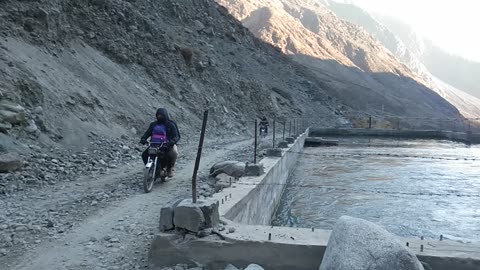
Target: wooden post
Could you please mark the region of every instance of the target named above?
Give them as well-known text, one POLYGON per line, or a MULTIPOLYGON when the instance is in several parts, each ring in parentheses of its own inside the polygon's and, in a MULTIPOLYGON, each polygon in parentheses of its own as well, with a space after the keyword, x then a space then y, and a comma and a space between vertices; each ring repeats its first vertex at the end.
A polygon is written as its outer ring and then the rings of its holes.
POLYGON ((202 127, 201 131, 199 144, 197 152, 197 155, 194 168, 192 179, 192 199, 193 203, 197 203, 197 184, 196 186, 197 175, 201 158, 202 151, 204 140, 206 127, 208 116, 208 110, 204 112, 202 127))
POLYGON ((259 120, 255 119, 254 140, 254 164, 256 164, 257 160, 257 139, 258 129, 257 131, 258 125, 258 121, 259 120))
POLYGON ((273 148, 277 148, 275 147, 276 145, 275 146, 276 136, 276 119, 274 119, 273 122, 273 148))

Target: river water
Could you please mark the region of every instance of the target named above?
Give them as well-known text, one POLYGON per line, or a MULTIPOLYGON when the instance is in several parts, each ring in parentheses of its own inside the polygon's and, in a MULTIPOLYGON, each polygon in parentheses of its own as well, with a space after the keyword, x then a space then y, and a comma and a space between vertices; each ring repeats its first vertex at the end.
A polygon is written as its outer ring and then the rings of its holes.
POLYGON ((480 240, 480 146, 467 147, 463 144, 444 141, 418 140, 395 140, 343 138, 338 147, 306 148, 300 156, 298 164, 289 180, 272 225, 284 226, 332 229, 339 216, 346 215, 361 218, 377 223, 396 235, 408 237, 412 236, 433 238, 437 238, 441 235, 451 239, 463 239, 480 240))

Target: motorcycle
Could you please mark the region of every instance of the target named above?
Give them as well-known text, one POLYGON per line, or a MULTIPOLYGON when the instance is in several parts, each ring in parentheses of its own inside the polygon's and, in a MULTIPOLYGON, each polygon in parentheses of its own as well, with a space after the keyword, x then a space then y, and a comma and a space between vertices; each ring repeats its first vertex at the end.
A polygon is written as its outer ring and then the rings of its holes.
POLYGON ((164 143, 157 145, 152 145, 150 142, 148 150, 148 158, 147 162, 145 166, 143 184, 144 190, 146 194, 152 191, 154 185, 158 177, 163 184, 167 176, 166 166, 167 168, 167 162, 166 157, 168 149, 164 143))
POLYGON ((263 126, 261 127, 260 128, 260 137, 265 138, 267 135, 267 128, 263 126))

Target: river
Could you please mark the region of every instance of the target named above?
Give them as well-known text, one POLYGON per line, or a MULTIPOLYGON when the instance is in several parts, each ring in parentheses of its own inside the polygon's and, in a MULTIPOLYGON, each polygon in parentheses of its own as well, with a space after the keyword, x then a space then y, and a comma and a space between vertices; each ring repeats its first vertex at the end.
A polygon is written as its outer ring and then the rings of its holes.
POLYGON ((272 225, 284 226, 332 229, 339 216, 346 215, 361 218, 377 223, 396 235, 408 237, 413 236, 420 237, 437 238, 441 235, 451 239, 472 239, 480 240, 480 147, 444 141, 420 140, 395 140, 352 138, 342 138, 339 146, 332 147, 308 148, 301 154, 296 168, 289 180, 272 225))

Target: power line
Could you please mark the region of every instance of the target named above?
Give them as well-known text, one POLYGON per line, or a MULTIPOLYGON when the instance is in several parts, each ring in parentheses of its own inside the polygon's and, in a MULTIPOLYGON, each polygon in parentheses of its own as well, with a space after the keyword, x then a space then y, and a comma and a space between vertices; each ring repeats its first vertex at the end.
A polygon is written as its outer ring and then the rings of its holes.
POLYGON ((361 193, 376 194, 403 195, 410 196, 446 196, 455 197, 476 198, 480 198, 480 194, 471 194, 449 193, 442 193, 426 191, 413 192, 409 192, 391 191, 383 189, 368 189, 356 188, 358 189, 347 188, 340 186, 323 185, 317 184, 297 184, 287 183, 283 184, 277 183, 264 183, 242 182, 241 180, 233 183, 232 182, 232 186, 238 185, 249 186, 280 186, 286 188, 306 188, 313 189, 311 188, 323 189, 327 192, 336 191, 347 193, 353 193, 357 194, 361 193))

